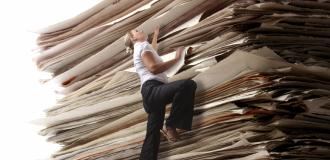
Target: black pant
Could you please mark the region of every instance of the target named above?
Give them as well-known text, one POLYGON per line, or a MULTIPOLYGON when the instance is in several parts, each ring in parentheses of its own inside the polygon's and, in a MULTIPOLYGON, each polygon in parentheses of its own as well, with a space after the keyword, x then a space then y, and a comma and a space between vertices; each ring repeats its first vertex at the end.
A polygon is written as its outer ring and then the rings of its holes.
POLYGON ((193 114, 193 108, 194 104, 195 92, 197 86, 194 80, 187 79, 185 80, 180 80, 168 83, 164 83, 156 80, 148 80, 144 83, 142 87, 141 92, 143 99, 143 105, 145 110, 148 114, 147 130, 145 139, 142 148, 140 156, 140 160, 157 160, 158 151, 160 142, 160 130, 163 126, 165 114, 165 106, 172 102, 172 106, 171 111, 169 116, 166 120, 166 126, 169 126, 185 130, 191 130, 193 114))

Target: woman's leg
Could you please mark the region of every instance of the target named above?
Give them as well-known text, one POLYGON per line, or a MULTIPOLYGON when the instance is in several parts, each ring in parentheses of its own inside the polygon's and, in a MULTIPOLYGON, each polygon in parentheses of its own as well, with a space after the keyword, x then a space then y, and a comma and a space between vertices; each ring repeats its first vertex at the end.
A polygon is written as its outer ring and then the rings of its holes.
POLYGON ((160 142, 160 130, 163 126, 165 111, 165 105, 163 106, 158 106, 159 110, 160 111, 153 111, 148 114, 147 128, 146 135, 142 148, 140 156, 140 160, 157 160, 158 151, 160 142))
POLYGON ((159 101, 149 101, 152 100, 148 97, 152 97, 153 92, 148 91, 154 87, 161 85, 162 83, 156 81, 153 82, 147 82, 149 83, 143 86, 146 88, 143 88, 142 92, 141 92, 143 96, 143 103, 145 111, 148 113, 148 117, 146 135, 143 144, 139 160, 157 160, 158 152, 160 141, 160 130, 163 126, 165 113, 165 104, 159 103, 159 101))
POLYGON ((194 106, 195 92, 196 88, 194 84, 191 84, 191 85, 179 91, 175 94, 173 98, 171 111, 169 116, 166 121, 166 126, 173 126, 173 127, 185 130, 191 130, 193 115, 194 110, 194 106))
POLYGON ((152 89, 151 100, 151 101, 160 103, 165 104, 171 103, 172 101, 172 108, 170 114, 170 115, 166 121, 166 125, 169 126, 176 128, 187 130, 191 130, 192 121, 193 113, 194 101, 195 95, 195 91, 197 87, 196 83, 192 80, 188 79, 184 80, 180 80, 160 85, 156 86, 152 89))

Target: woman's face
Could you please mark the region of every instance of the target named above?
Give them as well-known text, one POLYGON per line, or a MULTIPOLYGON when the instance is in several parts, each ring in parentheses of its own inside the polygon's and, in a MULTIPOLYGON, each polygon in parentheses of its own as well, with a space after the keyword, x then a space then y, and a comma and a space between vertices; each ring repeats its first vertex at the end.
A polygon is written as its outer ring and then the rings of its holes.
POLYGON ((142 30, 134 29, 135 30, 131 30, 132 36, 133 34, 133 38, 135 41, 139 41, 142 42, 147 40, 147 36, 142 30))

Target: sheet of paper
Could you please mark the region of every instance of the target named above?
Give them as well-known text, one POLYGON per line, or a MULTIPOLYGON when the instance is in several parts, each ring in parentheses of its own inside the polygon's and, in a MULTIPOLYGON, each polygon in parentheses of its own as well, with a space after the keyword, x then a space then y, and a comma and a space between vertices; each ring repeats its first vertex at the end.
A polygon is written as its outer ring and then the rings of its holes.
POLYGON ((183 52, 185 53, 181 54, 181 56, 179 60, 180 61, 176 61, 178 62, 176 63, 171 67, 167 70, 166 69, 165 73, 167 76, 168 77, 173 77, 180 69, 184 64, 185 60, 185 57, 187 53, 188 47, 186 47, 183 52))

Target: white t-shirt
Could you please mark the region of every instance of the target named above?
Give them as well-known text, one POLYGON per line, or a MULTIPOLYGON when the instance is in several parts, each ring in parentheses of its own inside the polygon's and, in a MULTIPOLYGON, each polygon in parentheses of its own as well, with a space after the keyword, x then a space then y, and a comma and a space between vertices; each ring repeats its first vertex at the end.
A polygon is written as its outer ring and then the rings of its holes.
POLYGON ((152 53, 157 63, 162 62, 164 62, 163 61, 156 51, 154 50, 149 42, 146 41, 142 42, 136 42, 134 45, 134 52, 133 57, 134 63, 134 67, 140 78, 141 85, 140 88, 141 91, 143 83, 147 81, 147 80, 154 79, 158 80, 164 83, 168 83, 168 78, 165 73, 154 74, 150 72, 149 71, 143 63, 142 58, 142 54, 148 54, 152 53), (149 52, 144 52, 146 51, 151 51, 149 52))

